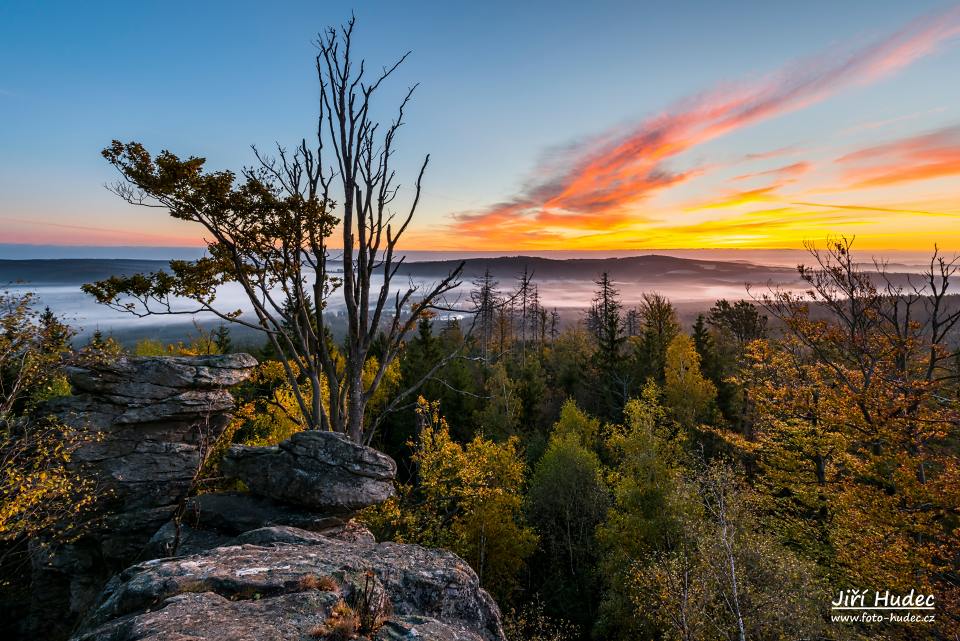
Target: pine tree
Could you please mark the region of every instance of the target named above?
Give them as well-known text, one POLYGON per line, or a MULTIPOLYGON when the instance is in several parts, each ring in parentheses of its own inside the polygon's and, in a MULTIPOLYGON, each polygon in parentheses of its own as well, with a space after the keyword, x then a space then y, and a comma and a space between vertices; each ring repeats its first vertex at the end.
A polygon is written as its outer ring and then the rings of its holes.
POLYGON ((549 323, 550 325, 549 334, 552 343, 558 338, 560 331, 560 317, 557 308, 554 308, 550 313, 550 319, 549 323))
POLYGON ((659 383, 663 383, 667 348, 675 336, 680 333, 680 327, 676 311, 668 299, 658 293, 644 294, 640 308, 641 326, 642 331, 638 356, 641 379, 652 378, 659 383))
POLYGON ((39 317, 39 334, 41 351, 46 354, 58 356, 70 349, 70 341, 75 332, 55 315, 49 307, 46 307, 39 317))
POLYGON ((214 344, 220 354, 228 354, 232 349, 232 342, 229 328, 225 325, 221 323, 213 332, 212 336, 214 344))
POLYGON ((600 386, 607 417, 615 418, 626 399, 627 393, 622 364, 622 349, 626 338, 623 332, 622 305, 619 298, 619 294, 608 274, 604 272, 595 282, 598 288, 588 315, 587 324, 596 342, 595 363, 600 374, 600 386))
POLYGON ((473 281, 474 289, 471 293, 471 299, 477 319, 476 330, 484 361, 488 361, 490 357, 490 347, 497 330, 497 309, 503 302, 497 289, 498 283, 487 268, 482 277, 473 281))

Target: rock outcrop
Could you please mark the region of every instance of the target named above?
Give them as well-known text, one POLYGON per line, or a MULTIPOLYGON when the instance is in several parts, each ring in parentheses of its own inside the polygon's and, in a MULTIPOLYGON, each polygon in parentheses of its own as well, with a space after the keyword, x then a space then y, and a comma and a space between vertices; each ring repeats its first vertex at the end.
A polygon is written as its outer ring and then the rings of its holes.
POLYGON ((337 603, 371 603, 389 616, 373 639, 417 639, 443 641, 503 641, 498 607, 480 586, 476 575, 466 563, 450 552, 394 543, 344 542, 293 528, 266 528, 245 534, 246 540, 257 542, 221 547, 186 557, 152 561, 133 566, 111 581, 76 641, 159 641, 164 639, 201 640, 295 640, 325 637, 322 631, 337 603))
POLYGON ((35 633, 55 636, 89 607, 108 578, 139 559, 152 535, 180 509, 210 446, 229 422, 234 403, 226 388, 247 379, 257 361, 247 354, 192 357, 130 357, 107 364, 71 369, 68 373, 75 395, 53 401, 47 409, 61 422, 99 433, 97 439, 81 447, 72 458, 94 478, 99 499, 83 537, 67 545, 47 546, 41 541, 32 542, 32 622, 35 633))
POLYGON ((102 439, 83 448, 75 457, 94 470, 105 498, 100 503, 95 526, 74 544, 33 549, 35 617, 34 638, 66 638, 68 629, 76 641, 300 640, 329 637, 333 624, 348 611, 358 620, 377 621, 364 635, 377 640, 504 641, 499 611, 468 564, 450 552, 394 543, 377 543, 371 533, 352 519, 357 511, 393 496, 396 465, 390 457, 331 432, 301 432, 275 447, 232 446, 221 465, 225 475, 242 482, 249 491, 187 496, 210 445, 228 423, 233 402, 225 387, 242 381, 256 362, 249 356, 126 359, 109 366, 73 370, 70 377, 78 394, 50 406, 61 420, 101 432, 102 439))
POLYGON ((282 501, 292 502, 305 507, 331 513, 348 512, 382 502, 394 495, 393 482, 396 472, 396 464, 391 458, 374 449, 353 443, 345 435, 331 432, 309 431, 297 433, 276 447, 255 447, 233 446, 221 464, 224 475, 241 480, 253 493, 282 501))

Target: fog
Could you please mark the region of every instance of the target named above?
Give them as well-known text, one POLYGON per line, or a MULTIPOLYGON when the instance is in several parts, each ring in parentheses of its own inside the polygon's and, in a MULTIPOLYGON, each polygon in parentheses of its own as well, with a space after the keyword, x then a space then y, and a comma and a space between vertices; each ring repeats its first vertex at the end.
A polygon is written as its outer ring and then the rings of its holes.
MULTIPOLYGON (((132 340, 155 335, 158 329, 165 329, 163 335, 174 336, 189 333, 193 319, 202 325, 221 322, 214 314, 200 313, 192 317, 180 315, 163 315, 140 317, 99 304, 90 296, 82 292, 79 285, 46 285, 37 283, 8 286, 6 290, 17 293, 32 292, 36 297, 36 307, 41 308, 48 306, 78 331, 81 339, 98 330, 132 340)), ((743 283, 724 285, 703 285, 692 281, 684 283, 672 284, 666 287, 644 287, 634 283, 614 281, 626 306, 638 305, 646 291, 658 291, 683 308, 696 307, 706 309, 720 298, 734 299, 747 298, 747 293, 743 283)), ((548 280, 534 279, 543 307, 560 309, 569 320, 573 311, 588 308, 597 287, 589 280, 558 279, 548 280)), ((218 288, 215 307, 225 312, 242 309, 244 318, 252 319, 252 307, 240 285, 230 284, 218 288)), ((471 283, 465 282, 446 296, 446 306, 461 309, 469 306, 471 283)), ((405 290, 411 283, 425 291, 436 281, 399 279, 394 282, 393 291, 405 290)), ((344 310, 342 292, 338 291, 328 300, 328 308, 334 315, 344 310)), ((174 310, 195 310, 196 305, 186 300, 175 301, 174 310)), ((501 288, 507 295, 515 283, 500 282, 501 288)), ((383 279, 376 279, 374 284, 378 289, 383 279)))
MULTIPOLYGON (((636 252, 539 252, 539 257, 504 257, 502 252, 408 252, 407 275, 395 277, 392 289, 394 293, 413 285, 426 292, 462 259, 468 259, 461 285, 446 295, 445 308, 468 309, 473 279, 490 269, 505 296, 515 287, 518 275, 530 265, 542 306, 559 310, 565 322, 576 320, 592 301, 596 287, 593 281, 602 270, 610 273, 626 308, 639 304, 644 293, 657 292, 669 298, 677 306, 686 322, 721 298, 732 300, 749 298, 746 283, 751 283, 755 293, 774 287, 797 291, 804 289, 794 267, 801 262, 811 262, 810 256, 801 250, 673 250, 640 255, 636 252)), ((175 256, 196 258, 202 250, 195 248, 153 248, 149 255, 122 260, 115 259, 130 256, 137 248, 114 248, 116 253, 104 255, 105 248, 95 248, 100 255, 84 258, 91 250, 74 247, 72 256, 56 251, 53 259, 38 260, 23 249, 15 260, 1 251, 0 286, 17 293, 34 292, 38 309, 47 306, 78 330, 81 340, 96 330, 114 334, 128 342, 149 336, 171 340, 188 337, 195 322, 208 327, 221 321, 213 314, 147 316, 142 318, 101 305, 80 290, 80 284, 117 274, 164 269, 163 250, 175 256)), ((228 284, 218 289, 215 307, 223 312, 242 311, 242 318, 252 319, 252 307, 238 284, 228 284)), ((888 252, 883 258, 903 279, 929 265, 929 255, 918 252, 888 252)), ((341 292, 335 292, 327 303, 329 311, 336 316, 345 310, 341 292)), ((173 308, 179 311, 197 308, 189 301, 176 301, 173 308)), ((259 342, 261 338, 239 327, 234 334, 259 342)), ((35 247, 35 255, 49 255, 47 248, 35 247)), ((864 251, 862 258, 872 268, 872 257, 864 251)), ((378 289, 382 280, 374 278, 374 287, 378 289)))

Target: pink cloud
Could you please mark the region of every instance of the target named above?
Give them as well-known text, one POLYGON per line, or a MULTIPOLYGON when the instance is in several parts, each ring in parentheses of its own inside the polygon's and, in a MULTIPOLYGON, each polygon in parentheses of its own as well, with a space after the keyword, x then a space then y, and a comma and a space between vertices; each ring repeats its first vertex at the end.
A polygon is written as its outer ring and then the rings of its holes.
MULTIPOLYGON (((512 234, 532 232, 546 225, 573 230, 598 229, 606 221, 626 218, 625 208, 637 205, 658 191, 673 187, 705 172, 704 166, 682 171, 671 170, 667 164, 682 153, 735 130, 817 103, 848 87, 866 84, 890 75, 932 52, 946 41, 960 34, 960 6, 915 20, 898 31, 867 46, 848 53, 833 51, 793 63, 757 81, 724 86, 686 99, 624 131, 610 132, 591 143, 569 146, 562 156, 533 172, 537 178, 513 198, 482 210, 454 215, 453 231, 501 237, 506 228, 512 234)), ((802 163, 796 163, 791 171, 807 170, 802 163)))

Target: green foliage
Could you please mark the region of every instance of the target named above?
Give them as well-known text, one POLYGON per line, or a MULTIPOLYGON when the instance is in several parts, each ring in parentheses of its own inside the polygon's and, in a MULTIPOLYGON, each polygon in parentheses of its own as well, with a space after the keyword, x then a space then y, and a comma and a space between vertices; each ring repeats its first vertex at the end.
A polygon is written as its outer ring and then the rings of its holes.
POLYGON ((589 628, 595 614, 594 597, 600 587, 596 570, 597 554, 595 530, 606 514, 608 495, 599 458, 591 448, 596 446, 599 435, 599 422, 584 415, 571 400, 564 405, 560 420, 554 427, 547 450, 535 467, 526 499, 527 516, 540 536, 543 574, 538 581, 538 592, 552 612, 564 613, 567 618, 589 628))
POLYGON ((517 394, 517 385, 508 375, 505 363, 501 361, 493 365, 490 369, 484 386, 484 390, 487 400, 483 407, 476 413, 476 422, 484 434, 499 440, 517 436, 519 431, 522 406, 517 394))
POLYGON ((719 641, 730 639, 818 639, 825 632, 823 616, 829 597, 815 567, 778 543, 757 519, 751 490, 728 463, 717 461, 698 465, 678 480, 669 502, 678 524, 653 554, 634 566, 631 589, 633 605, 638 615, 663 631, 665 639, 719 641))
POLYGON ((767 337, 767 316, 763 315, 752 302, 743 300, 737 301, 731 305, 726 299, 721 299, 710 309, 707 322, 719 332, 732 337, 741 348, 751 341, 767 337))
POLYGON ((518 440, 514 437, 500 443, 478 436, 464 446, 452 441, 446 421, 440 416, 438 403, 427 403, 421 396, 418 402, 418 438, 411 446, 415 449, 412 460, 416 467, 415 485, 400 488, 399 498, 367 512, 366 520, 376 531, 389 534, 395 540, 451 549, 467 560, 477 573, 483 585, 499 599, 508 602, 519 586, 519 576, 537 544, 537 536, 525 522, 521 508, 525 466, 518 450, 518 440))
POLYGON ((0 293, 0 427, 6 426, 29 412, 41 402, 52 397, 69 393, 69 389, 62 372, 65 353, 69 348, 69 341, 74 333, 47 308, 40 315, 33 309, 34 297, 31 293, 15 294, 5 291, 0 293))
POLYGON ((625 424, 612 430, 607 445, 614 454, 614 463, 608 476, 613 494, 613 501, 604 521, 596 531, 601 550, 600 568, 606 581, 606 589, 597 628, 604 638, 633 639, 639 630, 649 630, 649 622, 639 615, 632 603, 633 598, 631 573, 635 564, 662 547, 679 525, 670 500, 675 487, 682 459, 681 442, 658 399, 659 389, 651 382, 644 388, 642 398, 629 401, 625 409, 625 424))
POLYGON ((606 271, 595 283, 598 288, 587 315, 587 328, 592 333, 596 346, 592 359, 599 376, 594 382, 597 392, 599 406, 603 417, 612 418, 619 418, 619 411, 626 399, 629 385, 623 365, 622 352, 626 340, 620 295, 606 271))

